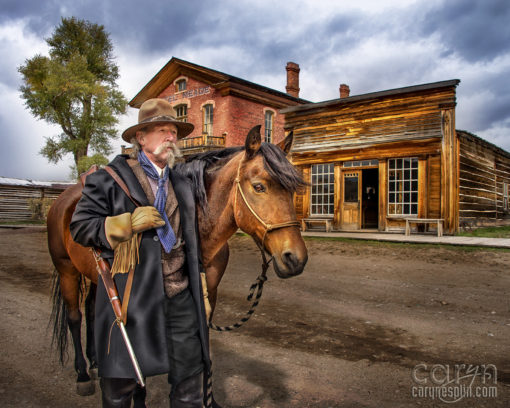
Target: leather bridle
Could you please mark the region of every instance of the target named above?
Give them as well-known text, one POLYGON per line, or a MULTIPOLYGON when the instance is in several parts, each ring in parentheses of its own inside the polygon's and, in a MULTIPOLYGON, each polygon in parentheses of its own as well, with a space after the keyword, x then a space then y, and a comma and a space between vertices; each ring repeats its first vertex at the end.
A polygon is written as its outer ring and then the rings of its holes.
MULTIPOLYGON (((244 160, 242 158, 238 166, 236 178, 235 177, 236 191, 234 197, 234 215, 237 208, 237 193, 239 192, 246 206, 251 213, 259 222, 263 226, 264 230, 264 234, 260 245, 257 241, 257 244, 261 250, 264 261, 266 263, 265 253, 264 246, 265 240, 269 232, 279 229, 289 227, 299 227, 300 223, 297 221, 288 221, 280 223, 274 224, 266 223, 257 213, 249 203, 245 195, 241 186, 240 179, 240 169, 242 164, 244 160)), ((270 260, 267 263, 268 263, 272 260, 270 260)))

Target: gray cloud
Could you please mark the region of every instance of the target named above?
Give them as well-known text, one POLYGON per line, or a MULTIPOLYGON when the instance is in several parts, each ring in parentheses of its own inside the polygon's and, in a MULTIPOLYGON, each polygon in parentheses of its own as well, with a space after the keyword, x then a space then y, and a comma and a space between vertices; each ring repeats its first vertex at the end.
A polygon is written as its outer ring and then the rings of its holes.
POLYGON ((421 32, 425 35, 438 34, 447 48, 446 53, 457 53, 468 62, 473 62, 481 60, 491 61, 502 52, 507 52, 510 41, 510 3, 506 0, 491 0, 487 1, 469 0, 451 0, 445 2, 425 15, 421 32))

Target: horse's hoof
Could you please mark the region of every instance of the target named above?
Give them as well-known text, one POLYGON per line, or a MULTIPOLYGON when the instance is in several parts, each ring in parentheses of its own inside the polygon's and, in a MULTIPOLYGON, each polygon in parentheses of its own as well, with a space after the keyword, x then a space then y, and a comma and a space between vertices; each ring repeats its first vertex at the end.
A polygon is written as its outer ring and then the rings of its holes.
POLYGON ((80 382, 76 382, 77 386, 76 391, 78 395, 83 396, 89 396, 94 394, 95 392, 95 385, 94 381, 88 380, 90 381, 80 382))
POLYGON ((89 375, 92 381, 93 380, 97 380, 98 378, 98 368, 96 367, 92 368, 89 368, 89 375))

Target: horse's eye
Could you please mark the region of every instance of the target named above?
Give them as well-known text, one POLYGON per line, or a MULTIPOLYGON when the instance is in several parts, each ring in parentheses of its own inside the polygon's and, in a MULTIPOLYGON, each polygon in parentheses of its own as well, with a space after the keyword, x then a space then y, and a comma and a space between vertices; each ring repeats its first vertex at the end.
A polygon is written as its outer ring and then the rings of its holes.
POLYGON ((265 191, 265 189, 264 185, 263 185, 259 183, 255 184, 253 184, 253 186, 254 190, 258 193, 261 193, 265 191))

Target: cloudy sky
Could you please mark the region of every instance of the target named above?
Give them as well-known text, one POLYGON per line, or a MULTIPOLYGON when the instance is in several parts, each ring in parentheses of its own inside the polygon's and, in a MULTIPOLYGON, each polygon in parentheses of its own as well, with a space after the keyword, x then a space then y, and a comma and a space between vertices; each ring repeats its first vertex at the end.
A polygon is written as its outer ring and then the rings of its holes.
MULTIPOLYGON (((103 25, 110 34, 120 70, 119 88, 129 100, 147 83, 168 60, 173 56, 285 92, 285 63, 292 60, 300 65, 300 97, 315 102, 337 98, 339 83, 348 83, 352 95, 451 79, 461 79, 457 91, 457 128, 470 131, 510 151, 510 2, 506 0, 309 0, 303 1, 245 0, 186 1, 164 0, 2 0, 0 11, 0 123, 1 127, 0 176, 41 180, 64 180, 69 178, 71 157, 55 166, 38 154, 44 143, 44 137, 58 134, 59 130, 33 118, 25 108, 18 90, 22 80, 16 68, 38 53, 48 55, 46 41, 62 17, 73 16, 103 25)), ((131 111, 120 119, 119 132, 136 121, 136 110, 131 111)), ((120 148, 120 139, 114 143, 116 153, 120 148)))

